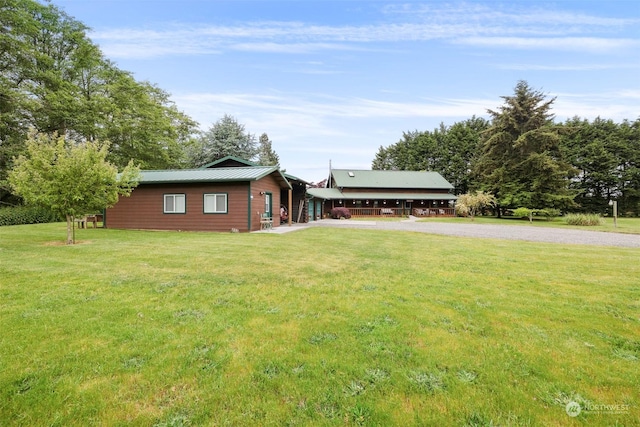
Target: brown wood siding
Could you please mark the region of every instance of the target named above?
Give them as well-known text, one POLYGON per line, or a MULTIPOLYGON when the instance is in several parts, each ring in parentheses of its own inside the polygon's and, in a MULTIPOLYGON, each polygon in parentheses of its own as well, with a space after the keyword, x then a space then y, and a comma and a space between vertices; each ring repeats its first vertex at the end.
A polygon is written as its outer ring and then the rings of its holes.
POLYGON ((247 231, 248 221, 247 215, 249 185, 245 183, 215 184, 190 184, 139 185, 132 193, 130 197, 121 197, 116 205, 106 211, 106 227, 111 228, 205 231, 229 231, 233 228, 243 231, 247 231), (203 209, 204 194, 223 193, 227 194, 228 210, 226 214, 204 214, 203 209), (186 214, 172 214, 164 213, 164 194, 185 194, 186 202, 186 214))
POLYGON ((243 232, 260 230, 260 216, 264 209, 264 196, 259 192, 271 192, 273 196, 274 226, 279 226, 280 186, 271 174, 259 180, 252 182, 224 183, 171 184, 139 185, 132 193, 130 197, 121 197, 116 205, 106 211, 106 228, 135 229, 202 231, 218 231, 229 232, 233 228, 243 232), (203 209, 204 194, 211 193, 227 193, 227 214, 204 214, 203 209), (185 194, 186 202, 186 214, 174 214, 164 213, 164 194, 185 194), (253 195, 251 202, 251 226, 249 231, 249 194, 253 195))
POLYGON ((252 205, 252 214, 251 227, 252 231, 260 230, 260 219, 265 210, 265 195, 260 193, 272 192, 272 203, 273 225, 275 227, 280 225, 280 219, 281 189, 280 185, 272 175, 270 175, 260 180, 251 183, 252 205))

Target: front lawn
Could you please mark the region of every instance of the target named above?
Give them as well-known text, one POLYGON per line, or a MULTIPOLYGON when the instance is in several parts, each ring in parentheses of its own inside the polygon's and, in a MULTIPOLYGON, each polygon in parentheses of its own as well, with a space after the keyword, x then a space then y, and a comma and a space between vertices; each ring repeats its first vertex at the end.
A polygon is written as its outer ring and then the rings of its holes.
POLYGON ((249 234, 125 231, 102 229, 77 230, 77 246, 63 246, 64 224, 44 224, 0 228, 0 425, 61 426, 112 425, 174 426, 195 425, 632 425, 638 421, 640 354, 640 250, 634 249, 459 238, 418 233, 327 228, 312 228, 285 234, 249 234), (566 405, 573 400, 583 408, 578 417, 567 416, 566 405))
POLYGON ((568 225, 562 217, 553 218, 552 220, 547 220, 543 218, 536 218, 531 222, 526 218, 519 218, 509 217, 499 218, 491 216, 478 216, 473 219, 469 218, 455 217, 444 217, 440 218, 436 217, 419 219, 420 222, 425 221, 475 223, 480 224, 503 225, 514 225, 564 228, 591 231, 618 232, 619 233, 640 234, 640 218, 617 218, 617 227, 614 227, 613 217, 607 217, 603 218, 603 224, 598 226, 578 226, 568 225))

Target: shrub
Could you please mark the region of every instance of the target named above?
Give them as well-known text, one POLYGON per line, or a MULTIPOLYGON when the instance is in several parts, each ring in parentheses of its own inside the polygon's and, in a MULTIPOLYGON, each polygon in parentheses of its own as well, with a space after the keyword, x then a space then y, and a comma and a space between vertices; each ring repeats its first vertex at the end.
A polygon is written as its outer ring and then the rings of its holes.
POLYGON ((549 221, 556 217, 560 216, 560 212, 561 213, 559 209, 551 208, 548 208, 544 209, 540 209, 537 211, 537 215, 543 217, 549 221))
POLYGON ((59 220, 55 214, 44 208, 27 206, 20 206, 16 207, 8 207, 0 209, 0 226, 17 225, 54 222, 59 220))
POLYGON ((595 214, 569 214, 565 217, 565 221, 570 225, 587 226, 595 226, 602 225, 602 219, 599 215, 595 214))
POLYGON ((527 218, 531 221, 532 220, 533 210, 523 207, 522 207, 515 209, 513 212, 513 216, 520 218, 527 218))
POLYGON ((458 203, 456 203, 455 207, 455 211, 457 216, 465 217, 469 216, 469 208, 465 205, 458 203))
POLYGON ((495 206, 497 202, 495 196, 490 193, 479 191, 479 192, 463 194, 458 197, 456 204, 456 211, 459 216, 470 216, 472 220, 479 213, 486 207, 495 206))
POLYGON ((342 207, 336 207, 331 210, 330 213, 331 218, 336 219, 347 219, 351 218, 351 214, 348 208, 342 207))
POLYGON ((528 218, 530 222, 533 220, 533 216, 540 217, 544 218, 549 221, 553 219, 554 217, 559 216, 560 212, 558 209, 549 208, 543 209, 531 209, 523 207, 519 207, 513 211, 513 216, 521 218, 528 218))

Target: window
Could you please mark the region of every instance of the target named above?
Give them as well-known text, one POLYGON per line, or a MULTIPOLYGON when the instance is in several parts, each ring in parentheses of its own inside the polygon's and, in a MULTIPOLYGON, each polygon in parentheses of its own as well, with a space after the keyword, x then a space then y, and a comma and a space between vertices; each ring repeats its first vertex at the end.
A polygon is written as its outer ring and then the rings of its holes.
POLYGON ((186 212, 185 198, 185 194, 164 194, 164 213, 181 214, 186 212))
POLYGON ((204 194, 204 213, 227 213, 227 194, 204 194))

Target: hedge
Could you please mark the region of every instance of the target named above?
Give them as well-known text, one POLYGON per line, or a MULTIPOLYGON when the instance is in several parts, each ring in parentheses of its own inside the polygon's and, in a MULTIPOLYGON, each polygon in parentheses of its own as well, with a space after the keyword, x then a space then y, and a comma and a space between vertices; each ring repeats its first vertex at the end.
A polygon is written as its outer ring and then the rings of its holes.
POLYGON ((0 208, 0 226, 18 225, 55 222, 59 220, 55 214, 44 208, 25 206, 19 206, 15 207, 10 207, 0 208))

